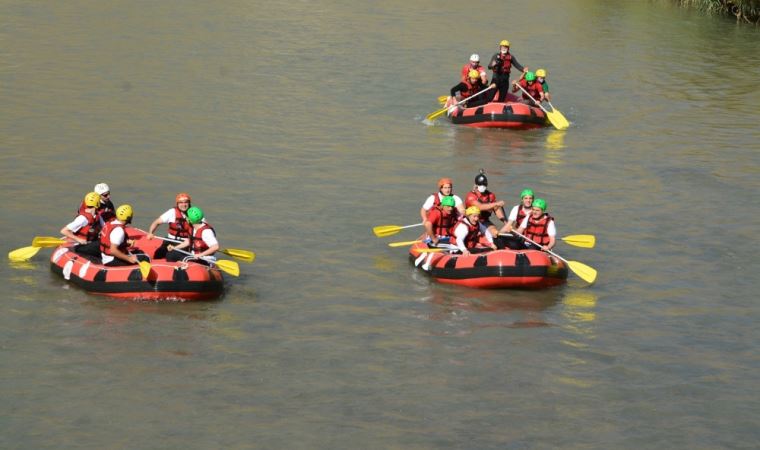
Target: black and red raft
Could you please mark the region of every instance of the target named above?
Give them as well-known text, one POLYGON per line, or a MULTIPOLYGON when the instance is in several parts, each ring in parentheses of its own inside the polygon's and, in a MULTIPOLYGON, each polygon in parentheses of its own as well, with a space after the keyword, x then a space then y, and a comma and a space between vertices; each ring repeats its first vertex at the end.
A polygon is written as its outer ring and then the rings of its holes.
POLYGON ((546 114, 542 109, 519 102, 514 95, 509 94, 506 102, 493 102, 478 106, 464 108, 460 107, 452 108, 447 115, 450 121, 454 124, 478 128, 497 128, 520 129, 529 129, 543 127, 549 124, 546 114))
POLYGON ((189 260, 185 262, 168 262, 164 259, 156 259, 152 258, 162 241, 158 239, 147 240, 144 232, 131 228, 127 228, 128 238, 136 240, 134 247, 151 257, 151 269, 148 275, 144 280, 138 265, 109 267, 102 265, 100 260, 76 253, 72 248, 75 243, 66 243, 56 248, 51 255, 51 270, 70 282, 93 294, 126 299, 187 301, 210 300, 219 297, 223 291, 223 276, 218 268, 189 260))
POLYGON ((428 274, 438 282, 475 288, 494 289, 540 289, 559 285, 565 282, 568 276, 568 268, 566 264, 545 252, 537 250, 489 250, 464 256, 453 252, 422 252, 429 247, 423 243, 415 243, 409 250, 410 262, 428 274))

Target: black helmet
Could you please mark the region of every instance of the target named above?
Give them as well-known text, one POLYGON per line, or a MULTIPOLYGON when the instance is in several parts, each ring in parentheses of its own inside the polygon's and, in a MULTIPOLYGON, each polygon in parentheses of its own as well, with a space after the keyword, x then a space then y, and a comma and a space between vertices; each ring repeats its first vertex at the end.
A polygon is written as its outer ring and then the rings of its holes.
POLYGON ((483 169, 481 169, 479 174, 475 177, 475 185, 483 185, 487 186, 488 182, 487 178, 483 169))

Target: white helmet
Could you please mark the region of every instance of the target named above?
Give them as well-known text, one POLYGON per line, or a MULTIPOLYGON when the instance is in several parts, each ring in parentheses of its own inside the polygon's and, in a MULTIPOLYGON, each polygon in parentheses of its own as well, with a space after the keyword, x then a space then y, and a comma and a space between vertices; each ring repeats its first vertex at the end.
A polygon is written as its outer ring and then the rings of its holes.
POLYGON ((479 62, 480 60, 479 55, 475 53, 471 55, 470 60, 470 61, 475 62, 479 62))
POLYGON ((105 183, 99 183, 94 186, 94 191, 99 194, 101 195, 107 192, 111 192, 109 186, 105 183))

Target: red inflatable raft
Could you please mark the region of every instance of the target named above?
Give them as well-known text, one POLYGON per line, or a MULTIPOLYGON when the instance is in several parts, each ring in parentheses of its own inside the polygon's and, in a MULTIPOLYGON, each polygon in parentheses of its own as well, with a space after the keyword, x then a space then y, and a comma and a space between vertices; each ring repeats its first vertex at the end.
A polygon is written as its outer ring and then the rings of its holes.
POLYGON ((428 273, 434 279, 442 283, 453 284, 474 288, 498 289, 502 288, 535 289, 546 288, 564 283, 568 276, 568 269, 565 263, 544 252, 536 250, 491 250, 481 253, 474 253, 467 256, 445 252, 424 253, 419 250, 429 248, 423 242, 411 246, 409 253, 412 264, 428 273))
POLYGON ((465 108, 458 107, 453 112, 446 115, 453 124, 479 128, 496 128, 527 129, 543 127, 548 124, 547 117, 543 110, 537 107, 518 102, 516 97, 509 93, 507 102, 492 102, 480 106, 465 108))
POLYGON ((152 259, 153 255, 162 242, 160 239, 147 240, 144 233, 127 227, 129 239, 136 239, 135 247, 141 250, 151 257, 151 271, 144 281, 138 265, 109 267, 102 265, 98 259, 78 254, 72 250, 74 243, 67 243, 56 248, 51 255, 51 270, 67 280, 93 294, 127 299, 192 301, 214 299, 223 292, 223 277, 221 271, 217 268, 191 261, 185 262, 168 262, 163 259, 152 259))

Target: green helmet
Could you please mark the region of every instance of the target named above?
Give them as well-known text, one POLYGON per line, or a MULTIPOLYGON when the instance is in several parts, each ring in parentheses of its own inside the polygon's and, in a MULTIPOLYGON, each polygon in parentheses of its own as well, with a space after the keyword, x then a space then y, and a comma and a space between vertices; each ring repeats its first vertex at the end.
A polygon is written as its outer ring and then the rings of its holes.
POLYGON ((447 206, 454 207, 455 205, 455 201, 453 197, 454 196, 446 196, 441 199, 441 206, 447 206))
POLYGON ((541 209, 541 210, 545 212, 547 207, 546 201, 545 200, 540 198, 535 198, 532 204, 533 207, 537 207, 541 209))
POLYGON ((195 224, 199 223, 203 220, 204 216, 203 212, 200 208, 196 207, 192 207, 187 210, 188 223, 195 224))
POLYGON ((528 71, 525 75, 525 80, 528 81, 535 81, 536 77, 535 73, 533 72, 528 71))
POLYGON ((527 188, 520 193, 520 199, 524 198, 525 196, 529 196, 534 197, 534 193, 531 189, 527 188))

